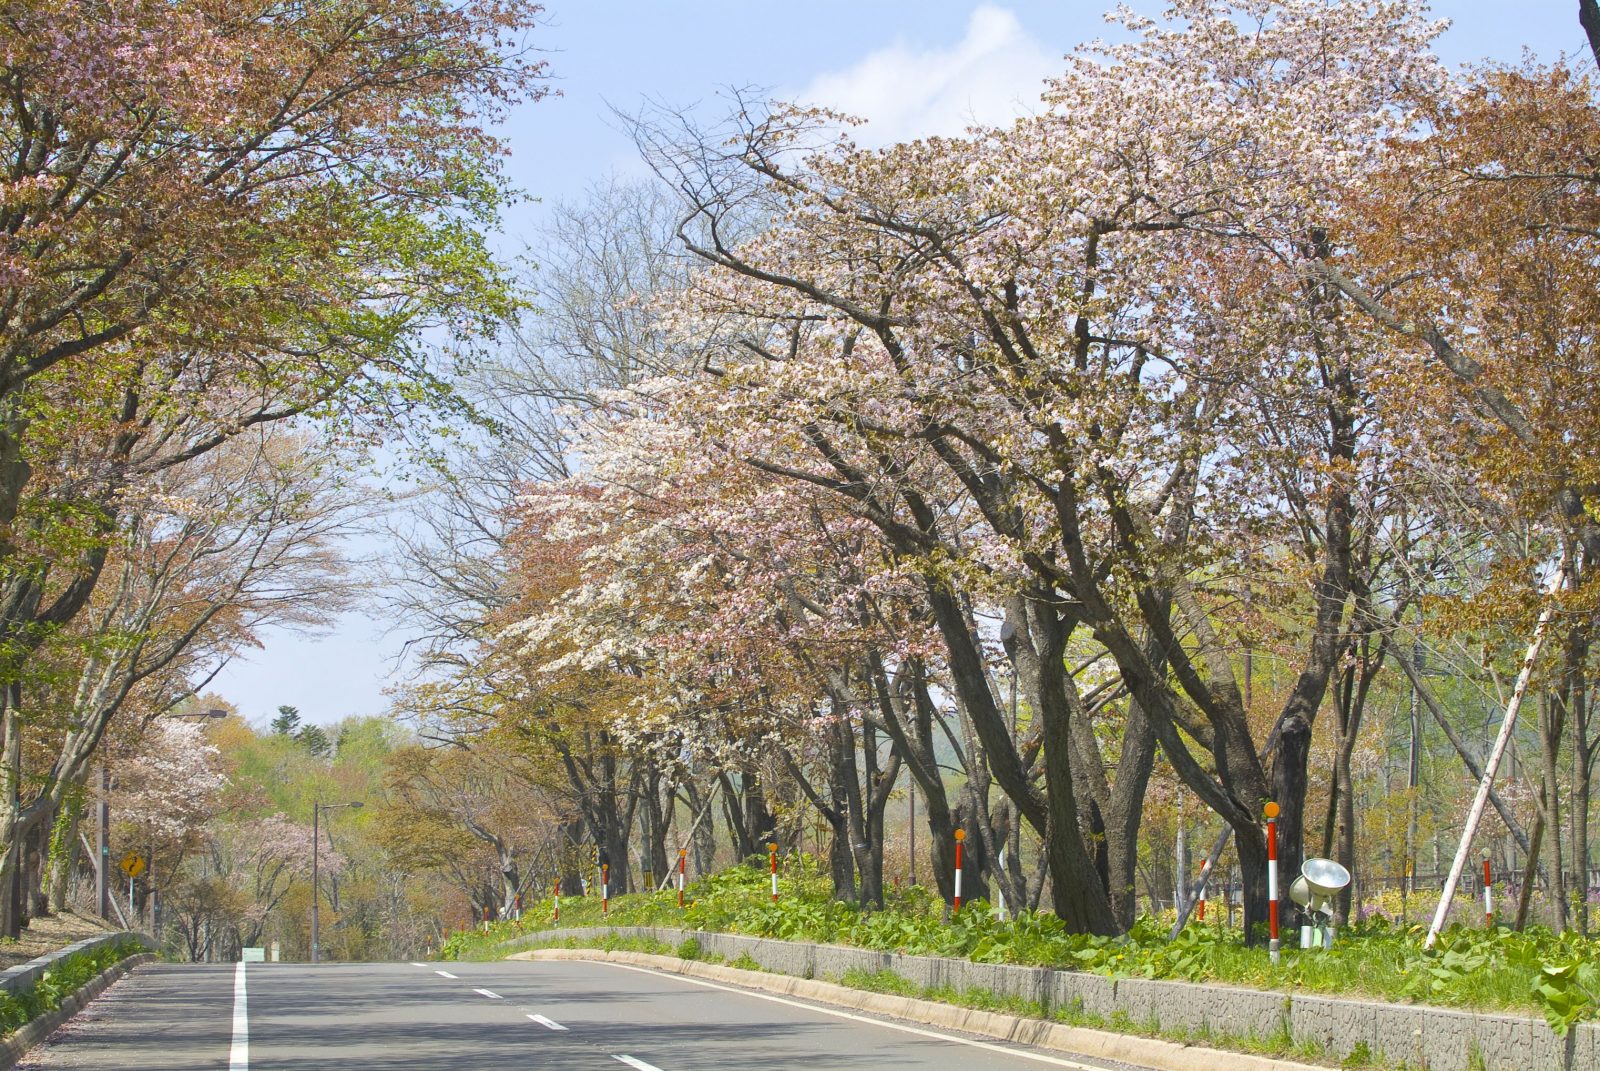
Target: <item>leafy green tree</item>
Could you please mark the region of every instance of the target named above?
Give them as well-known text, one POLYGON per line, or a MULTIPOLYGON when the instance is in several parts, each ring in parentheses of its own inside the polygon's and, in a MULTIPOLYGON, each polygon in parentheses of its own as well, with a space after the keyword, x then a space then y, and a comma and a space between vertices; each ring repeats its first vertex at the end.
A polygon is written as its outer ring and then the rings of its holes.
POLYGON ((328 757, 332 751, 333 747, 326 732, 318 725, 307 725, 300 728, 295 735, 296 740, 305 747, 311 755, 321 758, 328 757))
POLYGON ((278 709, 278 714, 271 723, 271 729, 274 734, 289 736, 296 735, 301 717, 296 707, 289 705, 281 705, 278 709))

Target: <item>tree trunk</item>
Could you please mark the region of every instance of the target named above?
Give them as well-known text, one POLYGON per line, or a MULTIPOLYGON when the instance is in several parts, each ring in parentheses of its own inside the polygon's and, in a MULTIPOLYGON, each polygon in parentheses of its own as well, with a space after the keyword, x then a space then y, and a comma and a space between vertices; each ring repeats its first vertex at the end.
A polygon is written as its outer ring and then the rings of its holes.
POLYGON ((1109 900, 1117 926, 1123 931, 1132 927, 1137 915, 1137 892, 1136 887, 1138 843, 1147 786, 1153 767, 1156 749, 1154 736, 1143 708, 1137 701, 1130 699, 1117 769, 1107 810, 1107 867, 1109 900))
POLYGON ((1529 847, 1522 877, 1522 882, 1519 892, 1514 928, 1520 933, 1526 926, 1530 909, 1532 892, 1537 878, 1537 870, 1545 824, 1544 814, 1540 813, 1535 816, 1533 828, 1529 837, 1529 847))
MULTIPOLYGON (((1312 732, 1310 722, 1297 715, 1290 715, 1282 724, 1271 773, 1273 796, 1281 810, 1277 825, 1280 898, 1287 903, 1287 887, 1300 873, 1304 857, 1304 806, 1308 785, 1308 769, 1312 732)), ((1290 911, 1280 904, 1280 912, 1286 918, 1290 911)))
POLYGON ((1071 707, 1066 694, 1070 684, 1066 679, 1065 652, 1071 625, 1063 622, 1051 606, 1038 606, 1028 619, 1037 653, 1037 692, 1041 706, 1036 715, 1041 719, 1047 799, 1050 827, 1047 843, 1054 909, 1070 932, 1110 936, 1121 932, 1108 900, 1102 874, 1083 842, 1072 771, 1071 707))
POLYGON ((1555 910, 1551 926, 1559 931, 1568 928, 1569 918, 1560 815, 1559 782, 1559 749, 1564 727, 1564 702, 1545 691, 1540 708, 1540 720, 1543 785, 1540 792, 1550 836, 1552 888, 1555 910))
MULTIPOLYGON (((817 808, 830 826, 829 860, 833 886, 833 898, 839 902, 856 903, 859 896, 855 879, 855 858, 852 849, 848 798, 854 774, 851 767, 854 745, 849 723, 837 716, 828 733, 828 766, 830 799, 829 806, 817 808)), ((835 713, 840 713, 836 704, 835 713)))
POLYGON ((1567 720, 1571 726, 1572 742, 1572 791, 1571 808, 1572 838, 1571 856, 1578 878, 1578 889, 1576 926, 1586 936, 1590 928, 1589 883, 1589 809, 1592 789, 1593 747, 1589 740, 1590 708, 1585 672, 1588 650, 1587 632, 1583 627, 1571 629, 1566 647, 1565 688, 1568 699, 1567 720))
POLYGON ((914 660, 908 665, 903 688, 891 686, 875 657, 869 663, 881 701, 885 730, 920 791, 928 830, 927 853, 935 887, 947 902, 953 894, 953 835, 955 821, 934 747, 935 725, 944 721, 929 692, 922 662, 914 660))
POLYGON ((750 854, 765 856, 767 852, 767 844, 776 840, 777 835, 775 819, 767 803, 764 784, 760 774, 754 764, 750 764, 741 773, 741 799, 745 825, 751 844, 750 854))
MULTIPOLYGON (((51 834, 54 826, 55 812, 51 809, 34 817, 30 824, 28 862, 24 878, 24 892, 27 914, 29 919, 49 916, 49 905, 46 882, 49 861, 51 834)), ((154 861, 152 852, 151 866, 154 861)))
POLYGON ((654 760, 647 760, 647 771, 642 788, 640 807, 641 838, 644 848, 642 855, 645 868, 649 873, 646 883, 652 893, 668 873, 670 865, 667 847, 669 825, 665 816, 675 797, 675 789, 670 783, 666 785, 666 806, 662 802, 663 776, 654 760))
POLYGON ((79 832, 86 792, 80 780, 65 795, 65 802, 58 815, 52 831, 51 849, 47 879, 47 891, 50 913, 58 914, 67 909, 68 901, 80 859, 79 832))
MULTIPOLYGON (((716 812, 701 815, 711 802, 709 795, 701 792, 696 777, 691 773, 682 784, 689 813, 689 821, 694 827, 688 835, 688 847, 695 875, 705 875, 715 868, 716 846, 716 812)), ((711 791, 718 791, 713 787, 711 791)))
POLYGON ((1259 825, 1244 829, 1234 825, 1234 835, 1240 868, 1243 905, 1242 924, 1247 945, 1262 945, 1267 941, 1268 909, 1267 857, 1264 833, 1259 825))
POLYGON ((562 824, 561 839, 562 849, 559 854, 558 864, 561 895, 565 897, 581 897, 583 893, 583 881, 587 864, 582 848, 585 837, 585 823, 581 817, 566 821, 562 824))

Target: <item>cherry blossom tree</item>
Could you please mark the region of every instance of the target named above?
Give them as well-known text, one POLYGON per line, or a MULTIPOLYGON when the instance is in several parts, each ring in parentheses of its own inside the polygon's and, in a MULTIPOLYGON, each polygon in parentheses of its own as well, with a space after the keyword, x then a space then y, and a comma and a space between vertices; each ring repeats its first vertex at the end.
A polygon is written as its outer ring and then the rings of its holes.
MULTIPOLYGON (((1395 123, 1439 91, 1445 78, 1426 47, 1437 29, 1404 4, 1224 4, 1195 0, 1155 21, 1118 13, 1134 40, 1079 53, 1048 95, 1052 112, 1010 129, 865 153, 827 143, 826 115, 744 106, 729 129, 702 134, 661 120, 638 127, 644 150, 687 201, 684 241, 715 270, 687 301, 687 325, 741 316, 748 329, 716 379, 686 394, 684 418, 765 471, 835 491, 882 530, 900 555, 928 560, 927 593, 964 710, 981 733, 997 781, 1049 845, 1056 911, 1076 929, 1115 930, 1108 890, 1080 837, 1080 804, 1096 796, 1063 654, 1080 629, 1114 660, 1140 719, 1123 741, 1158 743, 1190 788, 1233 826, 1251 883, 1246 925, 1264 917, 1262 803, 1275 782, 1295 826, 1304 792, 1304 749, 1282 748, 1271 778, 1262 754, 1292 736, 1305 739, 1343 648, 1350 595, 1351 497, 1363 368, 1383 349, 1374 331, 1300 276, 1299 262, 1325 247, 1345 189, 1372 170, 1395 123), (1294 509, 1316 520, 1300 671, 1279 712, 1282 734, 1252 728, 1206 585, 1264 517, 1294 509), (1031 698, 1044 723, 1045 790, 1030 787, 995 702, 947 560, 1012 565, 1023 614, 1011 624, 1031 698), (1328 476, 1298 505, 1258 497, 1242 517, 1227 510, 1260 453, 1237 425, 1264 409, 1269 420, 1292 417, 1324 443, 1328 476), (961 524, 932 504, 956 499, 957 488, 990 538, 960 545, 961 524), (764 204, 778 222, 749 241, 734 229, 751 204, 764 204), (1214 773, 1190 752, 1199 743, 1214 773)), ((1141 794, 1141 756, 1124 748, 1133 811, 1141 794)))

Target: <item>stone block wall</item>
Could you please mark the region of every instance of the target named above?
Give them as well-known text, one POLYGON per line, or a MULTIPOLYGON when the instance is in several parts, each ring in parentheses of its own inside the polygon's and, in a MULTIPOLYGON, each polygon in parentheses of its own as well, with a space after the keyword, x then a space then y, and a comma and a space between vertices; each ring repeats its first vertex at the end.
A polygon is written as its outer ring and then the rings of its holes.
POLYGON ((14 994, 33 987, 42 975, 63 960, 79 953, 96 951, 107 946, 128 942, 136 942, 145 948, 157 947, 148 936, 130 931, 110 932, 81 940, 63 948, 0 972, 0 990, 10 994, 14 994))
POLYGON ((590 927, 537 932, 503 945, 507 952, 572 940, 598 940, 609 935, 656 940, 675 948, 687 938, 696 938, 703 952, 731 961, 746 955, 768 972, 836 981, 851 970, 891 973, 926 989, 981 990, 1038 1004, 1048 1016, 1071 1012, 1127 1021, 1131 1027, 1202 1036, 1266 1039, 1285 1033, 1296 1043, 1314 1042, 1338 1060, 1363 1047, 1378 1066, 1405 1066, 1421 1071, 1600 1071, 1600 1025, 1582 1022, 1564 1038, 1557 1038, 1542 1019, 1515 1015, 1475 1014, 1442 1008, 1255 990, 1225 985, 1110 978, 1076 971, 995 964, 660 927, 590 927))

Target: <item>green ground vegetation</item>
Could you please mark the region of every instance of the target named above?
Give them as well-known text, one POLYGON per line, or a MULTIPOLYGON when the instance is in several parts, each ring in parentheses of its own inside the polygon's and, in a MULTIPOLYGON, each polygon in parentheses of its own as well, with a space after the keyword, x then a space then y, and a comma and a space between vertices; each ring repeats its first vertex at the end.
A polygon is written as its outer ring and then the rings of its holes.
POLYGON ((66 999, 107 968, 127 957, 146 950, 140 942, 131 939, 67 957, 44 973, 35 985, 15 993, 0 992, 0 1033, 7 1035, 13 1033, 37 1017, 59 1008, 66 999))
MULTIPOLYGON (((1332 950, 1285 949, 1281 965, 1272 966, 1264 949, 1246 947, 1239 932, 1194 922, 1175 940, 1168 940, 1165 925, 1143 918, 1126 937, 1111 938, 1069 934, 1053 914, 1024 912, 1000 922, 984 901, 973 901, 952 917, 934 893, 919 887, 892 891, 883 910, 869 912, 831 898, 828 877, 803 857, 787 865, 778 904, 771 903, 765 871, 752 866, 736 866, 690 885, 686 907, 678 909, 675 891, 613 897, 604 916, 598 898, 562 898, 560 926, 659 926, 853 946, 905 953, 1080 970, 1108 976, 1224 983, 1265 989, 1372 998, 1483 1010, 1541 1012, 1559 1034, 1579 1020, 1600 1016, 1600 940, 1533 927, 1526 931, 1456 927, 1444 931, 1434 950, 1422 950, 1423 927, 1398 927, 1380 917, 1345 929, 1332 950)), ((551 900, 530 906, 522 919, 454 934, 441 949, 445 958, 490 958, 503 954, 502 944, 518 936, 553 928, 551 900)))

